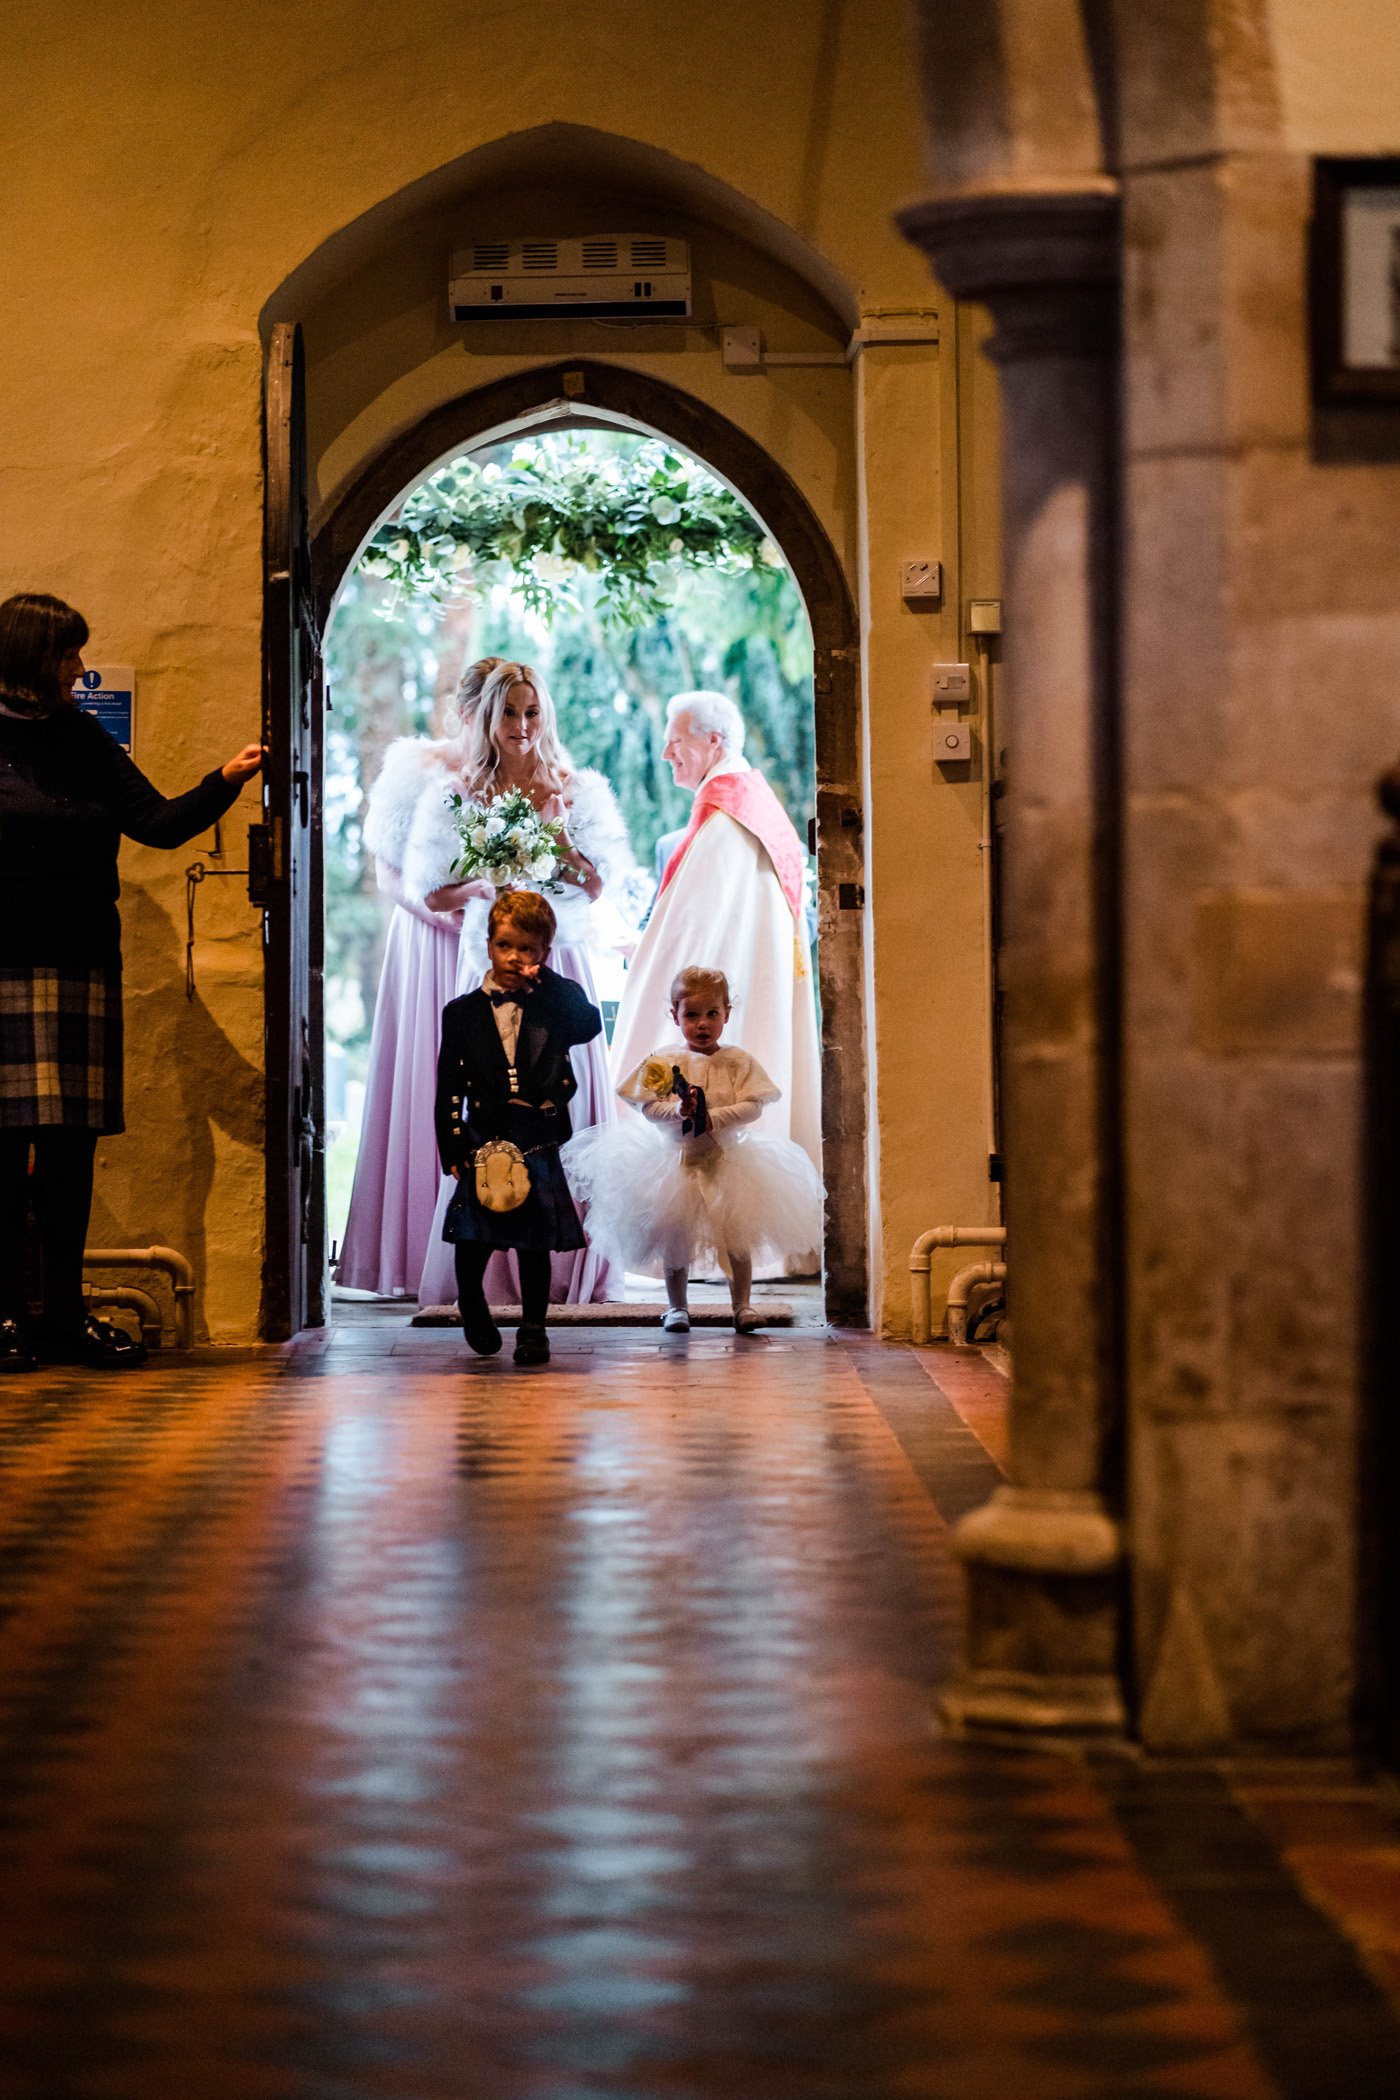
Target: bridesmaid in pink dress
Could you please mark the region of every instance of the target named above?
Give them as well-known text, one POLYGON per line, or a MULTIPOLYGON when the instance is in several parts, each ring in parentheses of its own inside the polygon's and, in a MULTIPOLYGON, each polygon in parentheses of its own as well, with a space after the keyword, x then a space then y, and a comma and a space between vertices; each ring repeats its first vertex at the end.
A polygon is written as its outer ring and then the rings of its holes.
POLYGON ((455 991, 461 912, 435 913, 405 893, 402 872, 415 810, 424 796, 439 802, 450 786, 459 784, 466 728, 479 703, 484 680, 501 660, 489 656, 467 667, 459 684, 454 706, 461 725, 455 735, 439 740, 404 736, 390 745, 369 797, 364 824, 364 845, 374 854, 379 888, 393 898, 371 1035, 362 1130, 347 1221, 335 1273, 338 1284, 386 1296, 415 1295, 430 1240, 440 1183, 434 1128, 436 1063, 441 1011, 455 991))
MULTIPOLYGON (((487 678, 467 736, 462 775, 468 797, 479 802, 520 787, 546 818, 565 822, 561 838, 563 895, 550 894, 559 927, 549 965, 597 1000, 587 950, 591 906, 610 879, 634 865, 626 828, 609 784, 592 768, 574 768, 559 742, 553 702, 539 674, 527 665, 504 662, 487 678)), ((476 989, 486 971, 486 917, 495 890, 487 882, 455 883, 450 877, 460 846, 445 796, 418 801, 405 853, 404 886, 407 896, 429 911, 462 913, 455 993, 476 989)), ((569 1107, 574 1131, 615 1120, 617 1114, 603 1038, 572 1052, 579 1089, 569 1107)), ((602 1257, 590 1248, 553 1257, 552 1302, 598 1303, 609 1296, 610 1269, 602 1257)), ((452 1247, 441 1240, 442 1221, 454 1184, 444 1177, 418 1289, 420 1304, 451 1304, 456 1290, 452 1247)), ((514 1273, 505 1254, 492 1260, 484 1279, 489 1304, 508 1304, 516 1298, 514 1273)))

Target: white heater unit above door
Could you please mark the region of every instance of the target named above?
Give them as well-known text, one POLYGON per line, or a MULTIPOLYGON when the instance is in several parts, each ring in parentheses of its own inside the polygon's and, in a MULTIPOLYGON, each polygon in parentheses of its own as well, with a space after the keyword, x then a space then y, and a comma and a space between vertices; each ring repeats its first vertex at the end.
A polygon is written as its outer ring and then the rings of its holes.
POLYGON ((649 234, 473 241, 454 252, 449 287, 449 312, 454 323, 487 318, 536 319, 564 315, 589 318, 688 318, 691 312, 691 278, 688 242, 649 234))

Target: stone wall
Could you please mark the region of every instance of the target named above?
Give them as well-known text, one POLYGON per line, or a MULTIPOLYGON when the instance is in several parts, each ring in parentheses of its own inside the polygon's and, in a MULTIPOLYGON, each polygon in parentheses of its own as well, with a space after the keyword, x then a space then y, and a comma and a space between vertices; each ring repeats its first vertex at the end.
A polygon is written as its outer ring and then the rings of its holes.
MULTIPOLYGON (((1222 1734, 1318 1747, 1345 1739, 1352 1674, 1358 1223, 1358 1032, 1364 884, 1376 829, 1372 783, 1395 753, 1400 610, 1394 539, 1400 469, 1346 445, 1345 416, 1315 419, 1309 398, 1306 301, 1310 163, 1281 137, 1280 69, 1299 90, 1332 77, 1332 21, 1275 6, 1267 25, 1286 50, 1260 36, 1209 109, 1176 112, 1169 137, 1147 114, 1124 134, 1126 486, 1125 662, 1129 1320, 1137 1634, 1147 1739, 1176 1746, 1222 1734)), ((1315 123, 1312 142, 1352 151, 1357 135, 1324 137, 1315 123)))
MULTIPOLYGON (((846 367, 745 378, 722 374, 715 319, 766 318, 774 347, 839 344, 864 311, 937 305, 921 265, 890 224, 891 205, 918 188, 919 127, 911 26, 899 0, 844 11, 779 0, 758 10, 733 0, 659 19, 644 0, 596 0, 549 16, 520 0, 485 10, 432 0, 377 14, 343 0, 305 0, 293 10, 155 0, 139 10, 79 11, 56 36, 36 0, 21 0, 8 25, 7 66, 17 125, 0 194, 0 238, 25 289, 24 314, 0 352, 7 499, 0 528, 3 588, 56 588, 89 614, 95 657, 138 666, 137 759, 164 788, 183 785, 255 731, 259 709, 261 332, 285 311, 308 321, 311 426, 322 502, 387 434, 455 389, 560 345, 501 340, 480 359, 445 325, 446 225, 468 179, 475 199, 528 187, 530 153, 552 126, 579 127, 607 143, 615 208, 624 214, 659 156, 680 172, 710 307, 692 328, 635 339, 589 330, 589 354, 635 358, 749 426, 799 483, 835 544, 882 652, 869 666, 870 727, 884 784, 873 828, 903 842, 896 922, 928 930, 928 952, 882 972, 864 1020, 871 1041, 926 1034, 928 973, 937 972, 942 1020, 929 1060, 948 1086, 914 1085, 897 1059, 880 1078, 879 1122, 899 1136, 876 1165, 873 1195, 892 1220, 873 1294, 878 1318, 905 1318, 907 1239, 925 1224, 991 1201, 979 1100, 987 1072, 975 790, 933 778, 927 665, 960 650, 957 608, 919 625, 898 599, 896 553, 944 558, 956 583, 958 518, 946 497, 912 548, 882 542, 878 576, 860 566, 856 381, 846 367)), ((260 923, 238 879, 204 883, 197 896, 196 998, 184 998, 185 863, 212 855, 209 839, 176 856, 124 849, 131 1133, 100 1148, 96 1241, 172 1243, 196 1259, 201 1329, 222 1340, 247 1339, 256 1323, 262 1243, 260 923)), ((886 450, 871 504, 910 518, 907 489, 937 486, 956 373, 932 344, 914 380, 927 451, 886 450)), ((242 868, 251 797, 224 827, 222 867, 242 868)), ((574 199, 559 187, 534 203, 556 212, 574 199)), ((889 882, 867 886, 877 916, 889 882)))

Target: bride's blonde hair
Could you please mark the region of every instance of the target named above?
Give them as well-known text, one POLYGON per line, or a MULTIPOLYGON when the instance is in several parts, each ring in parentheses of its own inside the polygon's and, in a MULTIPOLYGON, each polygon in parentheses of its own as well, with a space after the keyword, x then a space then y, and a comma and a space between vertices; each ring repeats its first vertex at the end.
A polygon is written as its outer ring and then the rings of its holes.
POLYGON ((572 770, 568 755, 559 742, 555 706, 547 687, 538 672, 526 663, 501 660, 484 681, 478 706, 463 726, 463 755, 461 771, 467 793, 477 799, 492 792, 501 760, 496 738, 507 700, 514 689, 524 685, 534 690, 540 709, 541 731, 535 750, 536 776, 555 793, 562 789, 572 770))
POLYGON ((459 762, 463 751, 468 726, 478 708, 486 679, 503 660, 496 656, 488 656, 471 663, 462 671, 453 697, 442 709, 435 740, 446 747, 446 754, 452 763, 459 762))

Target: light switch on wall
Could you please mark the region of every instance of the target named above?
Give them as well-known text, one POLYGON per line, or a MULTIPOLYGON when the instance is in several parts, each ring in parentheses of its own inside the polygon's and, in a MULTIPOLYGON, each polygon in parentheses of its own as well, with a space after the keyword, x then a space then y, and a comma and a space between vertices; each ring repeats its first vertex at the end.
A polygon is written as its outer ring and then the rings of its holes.
POLYGON ((936 707, 953 706, 970 702, 972 695, 970 666, 966 663, 933 665, 932 699, 936 707))

